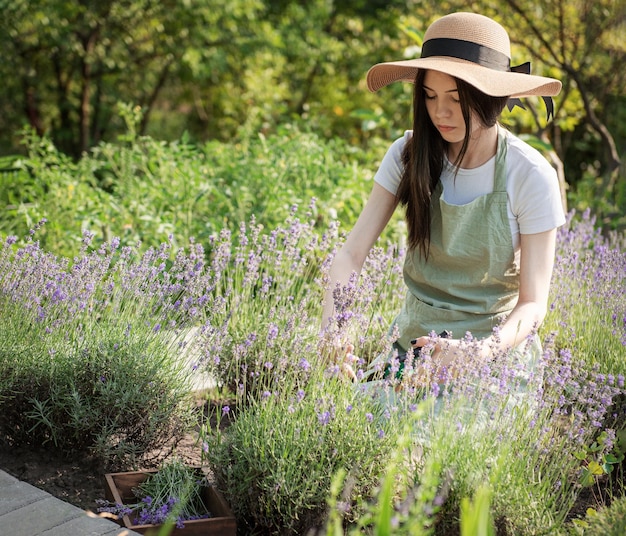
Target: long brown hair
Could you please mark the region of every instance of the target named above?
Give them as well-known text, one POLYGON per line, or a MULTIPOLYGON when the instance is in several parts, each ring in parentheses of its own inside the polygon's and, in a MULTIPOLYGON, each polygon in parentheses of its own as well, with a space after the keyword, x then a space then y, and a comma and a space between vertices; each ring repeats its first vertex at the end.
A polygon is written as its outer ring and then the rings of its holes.
MULTIPOLYGON (((431 224, 431 196, 440 179, 444 164, 444 159, 448 145, 431 121, 425 105, 424 79, 427 71, 421 68, 417 73, 413 98, 413 134, 411 139, 405 146, 402 157, 404 167, 397 193, 398 200, 405 208, 405 215, 407 223, 409 248, 414 249, 419 248, 423 257, 428 258, 431 224)), ((502 110, 506 104, 508 97, 493 97, 485 94, 462 80, 455 78, 459 95, 461 109, 466 128, 464 140, 459 154, 454 164, 458 170, 468 148, 472 128, 471 121, 473 112, 483 126, 488 127, 495 125, 502 110)))

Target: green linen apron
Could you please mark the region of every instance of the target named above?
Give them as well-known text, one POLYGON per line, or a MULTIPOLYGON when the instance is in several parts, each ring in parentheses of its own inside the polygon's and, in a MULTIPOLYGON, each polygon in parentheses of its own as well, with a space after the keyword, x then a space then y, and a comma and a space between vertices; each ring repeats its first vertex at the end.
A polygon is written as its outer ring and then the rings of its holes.
POLYGON ((519 286, 519 268, 515 265, 512 239, 507 210, 506 171, 506 131, 499 128, 493 191, 464 205, 450 205, 443 200, 441 182, 432 194, 432 218, 429 257, 425 260, 418 249, 409 251, 404 264, 404 279, 408 289, 404 304, 394 323, 399 332, 398 345, 404 349, 410 347, 410 340, 434 332, 450 331, 453 338, 462 338, 468 331, 476 338, 486 338, 516 304, 519 286))

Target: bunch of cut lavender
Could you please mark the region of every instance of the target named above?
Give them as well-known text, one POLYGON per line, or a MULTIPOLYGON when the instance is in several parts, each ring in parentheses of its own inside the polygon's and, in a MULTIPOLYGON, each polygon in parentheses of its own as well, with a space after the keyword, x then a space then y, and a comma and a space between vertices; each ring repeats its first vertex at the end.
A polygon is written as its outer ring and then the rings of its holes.
POLYGON ((157 473, 150 476, 133 491, 137 499, 137 503, 129 504, 118 504, 112 505, 105 501, 99 501, 102 505, 97 511, 111 513, 119 516, 128 515, 133 515, 135 524, 139 525, 173 523, 179 528, 183 528, 186 521, 210 518, 211 514, 202 498, 203 487, 207 486, 206 477, 200 477, 197 470, 187 465, 179 458, 175 457, 162 464, 157 473))

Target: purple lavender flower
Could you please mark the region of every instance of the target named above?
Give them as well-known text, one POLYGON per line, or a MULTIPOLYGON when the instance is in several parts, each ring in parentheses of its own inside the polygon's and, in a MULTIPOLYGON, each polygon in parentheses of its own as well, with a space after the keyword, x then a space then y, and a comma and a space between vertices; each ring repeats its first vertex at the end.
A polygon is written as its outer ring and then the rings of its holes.
POLYGON ((318 419, 319 423, 323 426, 325 426, 329 424, 331 419, 331 416, 329 411, 325 411, 323 412, 318 414, 318 419))

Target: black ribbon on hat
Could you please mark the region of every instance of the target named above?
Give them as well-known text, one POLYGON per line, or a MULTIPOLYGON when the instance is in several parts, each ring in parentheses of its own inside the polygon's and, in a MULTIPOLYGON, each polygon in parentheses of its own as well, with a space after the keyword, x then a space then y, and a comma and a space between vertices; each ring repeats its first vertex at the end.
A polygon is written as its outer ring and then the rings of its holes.
MULTIPOLYGON (((548 122, 554 115, 554 106, 553 99, 549 96, 541 96, 544 102, 546 107, 547 117, 548 122)), ((530 74, 531 70, 531 66, 530 62, 524 62, 526 63, 516 66, 510 67, 510 71, 525 74, 530 74)), ((515 106, 517 106, 525 110, 526 108, 522 102, 519 98, 509 98, 507 102, 507 107, 511 112, 515 106)))
MULTIPOLYGON (((494 49, 469 41, 450 38, 434 38, 427 41, 423 44, 421 58, 436 56, 448 56, 472 62, 487 68, 499 71, 520 73, 529 75, 531 71, 530 61, 514 67, 510 65, 510 60, 508 56, 494 49)), ((548 96, 542 96, 547 109, 547 120, 554 116, 554 106, 552 98, 548 96)), ((519 98, 509 98, 507 105, 510 112, 515 106, 526 109, 519 98)))

